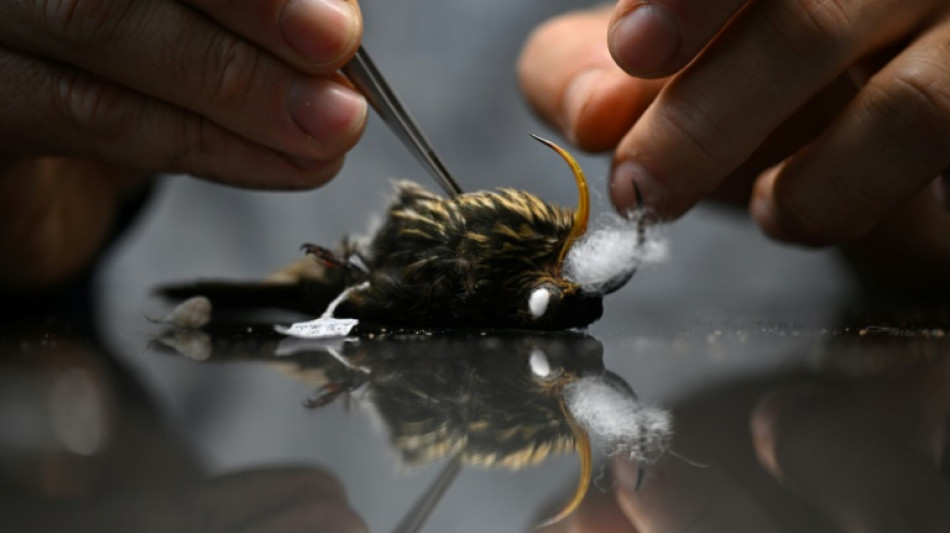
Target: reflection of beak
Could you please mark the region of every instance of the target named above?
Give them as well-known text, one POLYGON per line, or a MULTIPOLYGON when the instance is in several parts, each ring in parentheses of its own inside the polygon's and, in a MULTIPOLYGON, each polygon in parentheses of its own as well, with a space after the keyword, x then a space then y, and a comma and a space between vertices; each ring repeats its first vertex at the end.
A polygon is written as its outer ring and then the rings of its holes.
POLYGON ((581 237, 586 232, 590 214, 590 204, 588 187, 583 171, 573 157, 566 151, 552 142, 537 136, 531 135, 537 140, 557 152, 571 167, 579 191, 578 206, 574 214, 574 221, 571 230, 559 255, 557 263, 557 275, 559 276, 568 251, 575 241, 581 237))
MULTIPOLYGON (((560 400, 561 410, 570 429, 575 441, 580 462, 580 472, 577 486, 570 500, 564 505, 560 511, 550 518, 544 521, 535 528, 539 529, 557 523, 571 515, 578 507, 585 497, 589 487, 592 469, 592 453, 590 437, 586 429, 578 423, 573 414, 566 404, 563 394, 560 400)), ((610 371, 605 371, 600 377, 621 390, 629 392, 631 398, 636 398, 634 391, 621 377, 610 371)), ((641 467, 638 471, 637 488, 642 480, 642 475, 645 470, 641 467)))
POLYGON ((590 439, 588 433, 581 425, 577 423, 562 399, 559 404, 574 437, 580 461, 580 470, 578 484, 572 497, 557 514, 537 525, 535 529, 540 529, 561 521, 571 515, 579 506, 585 497, 589 487, 592 469, 592 453, 590 439))
MULTIPOLYGON (((630 395, 634 400, 638 397, 632 387, 622 378, 618 375, 608 370, 605 370, 603 376, 606 381, 614 385, 620 389, 628 391, 630 395)), ((642 463, 637 463, 637 477, 634 491, 638 491, 642 483, 646 473, 647 468, 646 465, 642 463)))
POLYGON ((461 469, 462 465, 461 459, 457 456, 450 460, 432 483, 393 531, 393 533, 415 533, 421 529, 425 522, 453 481, 461 469))
POLYGON ((651 462, 667 449, 672 432, 672 422, 670 414, 663 409, 639 403, 634 392, 627 382, 612 372, 606 372, 585 375, 565 386, 564 406, 570 413, 573 423, 578 424, 602 441, 606 443, 608 455, 623 454, 638 463, 638 487, 645 473, 643 465, 651 462))

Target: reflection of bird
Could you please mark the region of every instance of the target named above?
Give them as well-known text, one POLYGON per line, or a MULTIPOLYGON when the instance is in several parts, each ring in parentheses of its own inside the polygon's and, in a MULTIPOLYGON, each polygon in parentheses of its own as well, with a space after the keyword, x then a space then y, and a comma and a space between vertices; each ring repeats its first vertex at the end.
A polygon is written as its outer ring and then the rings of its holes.
POLYGON ((591 473, 591 450, 588 435, 564 406, 564 386, 584 375, 604 373, 601 343, 585 334, 565 332, 557 335, 496 334, 486 337, 471 335, 444 335, 383 343, 357 343, 344 352, 349 362, 369 368, 367 400, 387 427, 391 444, 406 465, 424 465, 448 456, 464 464, 515 469, 538 464, 550 455, 577 450, 580 456, 581 470, 575 495, 551 521, 557 521, 571 513, 586 493, 591 473))
POLYGON ((318 387, 308 405, 319 407, 359 389, 358 404, 374 411, 387 429, 391 445, 405 466, 421 466, 447 458, 460 464, 517 469, 537 464, 552 454, 578 451, 582 468, 574 496, 555 519, 566 517, 584 497, 590 480, 591 450, 585 420, 590 413, 574 412, 571 397, 585 394, 577 385, 593 380, 609 384, 627 398, 625 408, 633 401, 633 392, 622 379, 603 369, 603 345, 591 336, 576 332, 539 333, 499 332, 487 334, 459 331, 436 335, 385 334, 335 346, 287 338, 278 345, 272 331, 234 340, 243 330, 222 330, 223 325, 212 325, 208 332, 212 337, 211 360, 256 358, 268 358, 289 375, 318 387), (279 360, 270 356, 281 352, 279 360))
POLYGON ((569 154, 552 143, 542 140, 569 162, 580 190, 577 210, 549 205, 527 192, 505 189, 443 198, 409 182, 399 183, 383 223, 366 244, 346 240, 334 252, 312 244, 303 246, 311 257, 310 264, 295 264, 278 275, 281 283, 235 284, 209 282, 162 288, 163 295, 179 298, 205 294, 217 305, 276 306, 320 314, 331 300, 347 288, 351 289, 335 315, 400 326, 443 327, 510 327, 540 329, 561 329, 586 326, 601 316, 603 294, 619 288, 633 273, 634 265, 623 265, 612 279, 598 282, 598 288, 584 287, 566 277, 562 268, 571 245, 586 232, 589 215, 588 191, 583 172, 569 154))
POLYGON ((366 398, 388 427, 392 443, 407 466, 422 465, 446 456, 458 456, 467 464, 519 468, 541 462, 548 454, 573 450, 576 438, 562 408, 561 393, 563 385, 585 374, 603 372, 601 343, 580 333, 565 332, 554 336, 513 334, 483 337, 474 335, 450 335, 347 344, 342 354, 350 363, 368 368, 366 398), (548 369, 543 372, 532 370, 532 358, 548 369))

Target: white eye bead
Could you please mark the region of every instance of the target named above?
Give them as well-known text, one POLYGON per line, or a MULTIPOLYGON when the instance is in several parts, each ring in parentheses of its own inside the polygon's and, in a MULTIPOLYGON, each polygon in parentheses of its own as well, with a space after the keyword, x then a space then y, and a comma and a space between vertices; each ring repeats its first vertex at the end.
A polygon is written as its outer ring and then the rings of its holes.
POLYGON ((534 349, 530 355, 529 360, 529 364, 532 372, 536 377, 545 378, 549 377, 551 373, 551 369, 549 361, 545 353, 539 349, 534 349))
POLYGON ((546 313, 550 299, 550 291, 544 288, 536 289, 530 294, 528 304, 530 312, 533 318, 538 319, 546 313))

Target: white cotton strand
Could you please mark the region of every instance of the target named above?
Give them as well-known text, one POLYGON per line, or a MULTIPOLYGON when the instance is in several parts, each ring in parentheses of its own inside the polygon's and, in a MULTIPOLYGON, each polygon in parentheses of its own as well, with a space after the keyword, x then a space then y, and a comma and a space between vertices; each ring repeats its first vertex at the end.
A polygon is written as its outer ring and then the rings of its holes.
POLYGON ((576 421, 596 439, 602 440, 607 449, 608 455, 625 454, 631 459, 640 462, 651 462, 667 449, 673 430, 670 412, 638 402, 631 391, 601 376, 581 378, 567 385, 565 389, 566 406, 576 421))
POLYGON ((640 264, 661 262, 666 259, 668 252, 667 242, 656 234, 655 226, 648 227, 642 237, 639 220, 643 216, 634 215, 633 220, 626 220, 615 214, 605 214, 598 217, 596 225, 601 227, 590 230, 571 247, 565 259, 564 268, 565 278, 581 286, 582 291, 593 294, 602 294, 616 289, 628 279, 640 264))

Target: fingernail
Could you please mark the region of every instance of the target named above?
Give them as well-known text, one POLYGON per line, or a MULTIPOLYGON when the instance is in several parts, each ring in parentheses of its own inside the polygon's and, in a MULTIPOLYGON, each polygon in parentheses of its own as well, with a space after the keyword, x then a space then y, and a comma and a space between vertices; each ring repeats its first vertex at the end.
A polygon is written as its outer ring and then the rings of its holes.
POLYGON ((681 37, 677 22, 672 13, 661 5, 650 2, 644 2, 635 6, 632 11, 623 16, 612 25, 609 39, 611 51, 616 61, 626 70, 635 74, 655 74, 661 72, 663 68, 668 66, 680 49, 681 37))
POLYGON ((318 65, 332 64, 340 60, 347 53, 354 49, 359 38, 360 30, 359 15, 354 6, 342 0, 289 0, 281 13, 279 25, 283 38, 287 45, 306 61, 318 65))
POLYGON ((565 91, 564 102, 565 122, 562 126, 562 128, 568 136, 571 141, 576 143, 576 139, 573 138, 580 115, 590 99, 594 90, 604 73, 602 69, 595 68, 584 72, 574 78, 565 91))
POLYGON ((655 182, 641 165, 631 160, 617 163, 612 172, 610 180, 610 199, 617 212, 625 216, 632 215, 633 211, 639 208, 646 207, 659 212, 658 198, 659 199, 657 187, 655 182))
POLYGON ((367 115, 367 104, 365 98, 348 87, 324 79, 300 78, 292 85, 288 97, 288 110, 296 125, 305 133, 320 143, 331 144, 346 140, 362 127, 367 115))

